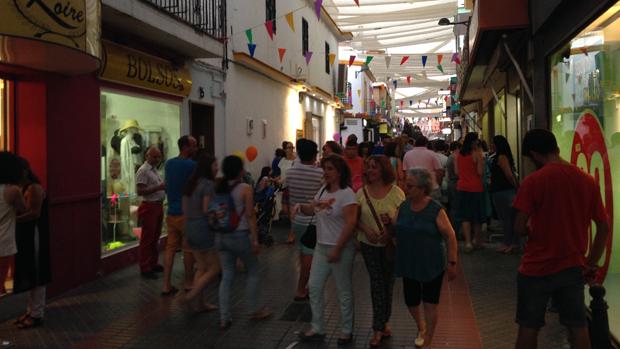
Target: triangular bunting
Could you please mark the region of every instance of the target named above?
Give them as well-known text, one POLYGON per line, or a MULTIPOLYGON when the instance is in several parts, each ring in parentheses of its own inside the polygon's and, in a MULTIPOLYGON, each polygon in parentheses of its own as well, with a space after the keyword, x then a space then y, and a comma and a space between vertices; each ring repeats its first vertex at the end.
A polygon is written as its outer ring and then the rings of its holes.
POLYGON ((356 56, 355 55, 351 55, 349 59, 349 63, 348 66, 350 67, 355 61, 356 56))
POLYGON ((331 53, 330 55, 329 53, 329 60, 330 66, 333 65, 336 57, 336 54, 335 53, 331 53))
POLYGON ((367 56, 366 58, 365 65, 369 65, 369 63, 373 60, 374 56, 367 56))
POLYGON ((588 56, 588 48, 584 46, 585 47, 581 47, 580 50, 585 56, 588 56))
POLYGON ((386 68, 389 69, 391 61, 391 56, 385 56, 385 58, 386 68))
POLYGON ((286 48, 278 48, 279 57, 280 61, 280 63, 282 63, 284 56, 286 52, 286 48))
POLYGON ((394 89, 397 89, 398 84, 398 80, 396 79, 393 80, 394 89))
POLYGON ((460 56, 458 52, 457 52, 452 55, 451 63, 452 62, 453 62, 459 65, 461 64, 461 61, 460 56))
POLYGON ((313 52, 310 51, 306 51, 304 55, 305 59, 307 64, 309 64, 310 61, 312 57, 313 52))
POLYGON ((247 45, 248 45, 249 52, 251 57, 253 58, 254 56, 255 51, 256 47, 256 44, 252 43, 248 43, 247 45))
POLYGON ((441 65, 442 64, 443 54, 439 54, 438 53, 437 58, 438 65, 441 65))
POLYGON ((315 0, 315 12, 317 16, 317 18, 320 22, 321 9, 323 1, 324 0, 315 0))
POLYGON ((354 0, 354 1, 359 8, 360 4, 359 6, 359 0, 354 0))
POLYGON ((409 100, 409 106, 411 107, 413 104, 413 100, 409 100))
POLYGON ((402 109, 404 102, 402 99, 400 102, 400 106, 402 109))
POLYGON ((437 69, 443 74, 444 74, 444 70, 441 64, 439 64, 438 66, 437 64, 437 69))
POLYGON ((410 86, 411 82, 412 77, 411 76, 407 76, 407 84, 409 84, 410 86))
POLYGON ((359 99, 361 96, 361 89, 357 89, 357 94, 359 99))
POLYGON ((272 41, 273 39, 273 34, 274 36, 273 27, 273 20, 270 20, 265 22, 265 26, 267 30, 269 36, 272 41))
POLYGON ((403 65, 409 58, 409 56, 403 56, 401 60, 400 65, 403 65))
POLYGON ((286 19, 288 23, 289 26, 293 32, 295 32, 295 28, 294 17, 293 12, 288 12, 290 13, 286 14, 286 19))
POLYGON ((253 43, 253 35, 251 27, 249 30, 248 28, 245 32, 246 35, 249 43, 253 43))
POLYGON ((422 60, 423 68, 425 68, 427 60, 428 57, 425 55, 424 54, 421 58, 422 60))

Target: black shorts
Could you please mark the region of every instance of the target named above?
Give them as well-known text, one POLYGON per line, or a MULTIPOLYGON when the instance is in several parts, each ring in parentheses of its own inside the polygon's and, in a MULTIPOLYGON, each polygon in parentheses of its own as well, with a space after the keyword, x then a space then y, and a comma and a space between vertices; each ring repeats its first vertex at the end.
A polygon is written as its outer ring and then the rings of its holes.
POLYGON ((428 304, 438 304, 440 296, 444 273, 443 271, 441 274, 434 279, 428 282, 422 282, 404 277, 403 280, 405 302, 408 307, 414 307, 420 305, 421 301, 428 304))
POLYGON ((584 298, 584 279, 581 267, 574 267, 546 276, 527 276, 519 273, 517 279, 517 308, 516 321, 520 326, 530 328, 542 328, 545 324, 545 315, 549 301, 552 297, 559 312, 560 323, 570 328, 582 328, 587 326, 586 309, 584 298))

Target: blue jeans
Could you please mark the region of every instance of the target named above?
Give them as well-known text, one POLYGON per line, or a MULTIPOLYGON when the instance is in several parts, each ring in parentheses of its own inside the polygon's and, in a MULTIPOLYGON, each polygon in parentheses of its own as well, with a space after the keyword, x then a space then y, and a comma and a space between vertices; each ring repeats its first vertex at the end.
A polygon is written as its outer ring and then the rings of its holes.
POLYGON ((514 224, 516 213, 512 205, 516 195, 516 190, 512 189, 508 190, 505 190, 492 193, 493 204, 494 204, 498 217, 502 222, 504 237, 503 243, 507 246, 519 246, 519 236, 514 231, 514 224))
POLYGON ((334 246, 321 244, 317 243, 314 252, 309 281, 309 288, 310 302, 312 313, 312 330, 317 333, 324 334, 324 289, 329 275, 333 273, 336 286, 338 291, 341 313, 341 333, 350 335, 353 331, 353 305, 352 278, 353 264, 355 256, 355 248, 353 244, 348 244, 342 251, 340 259, 337 263, 329 263, 327 257, 334 246))
POLYGON ((219 288, 219 295, 220 317, 222 321, 226 321, 231 320, 230 306, 231 286, 234 280, 236 268, 236 263, 237 257, 241 259, 247 271, 246 287, 245 291, 246 293, 247 309, 251 312, 259 311, 257 304, 258 276, 259 268, 257 256, 252 251, 249 231, 243 230, 224 234, 218 234, 216 244, 222 269, 222 278, 219 288))

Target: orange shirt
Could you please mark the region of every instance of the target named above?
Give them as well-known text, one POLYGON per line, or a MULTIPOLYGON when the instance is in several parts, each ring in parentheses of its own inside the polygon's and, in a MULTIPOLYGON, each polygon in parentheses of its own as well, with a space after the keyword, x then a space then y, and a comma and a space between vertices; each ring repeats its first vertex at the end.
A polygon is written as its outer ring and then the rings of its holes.
POLYGON ((463 156, 460 152, 457 152, 457 163, 458 175, 457 190, 461 191, 470 192, 482 192, 484 191, 482 183, 482 179, 478 172, 471 153, 467 155, 463 156))

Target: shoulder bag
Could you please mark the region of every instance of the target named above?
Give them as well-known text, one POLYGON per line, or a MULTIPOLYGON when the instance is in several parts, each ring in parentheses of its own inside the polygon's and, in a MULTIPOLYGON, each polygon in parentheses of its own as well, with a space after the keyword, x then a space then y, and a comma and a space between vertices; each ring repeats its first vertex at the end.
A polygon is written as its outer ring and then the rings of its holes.
MULTIPOLYGON (((313 222, 315 215, 314 211, 311 220, 304 233, 300 239, 300 243, 305 247, 310 249, 314 249, 316 245, 317 241, 317 235, 316 226, 313 222)), ((322 195, 326 189, 325 186, 321 191, 319 195, 319 200, 322 195)))
MULTIPOLYGON (((377 214, 375 209, 370 199, 370 197, 365 187, 363 187, 363 192, 368 206, 370 210, 376 224, 379 229, 383 234, 387 234, 385 228, 377 214)), ((395 256, 395 246, 391 238, 387 242, 385 247, 386 259, 389 261, 393 261, 395 256)))

